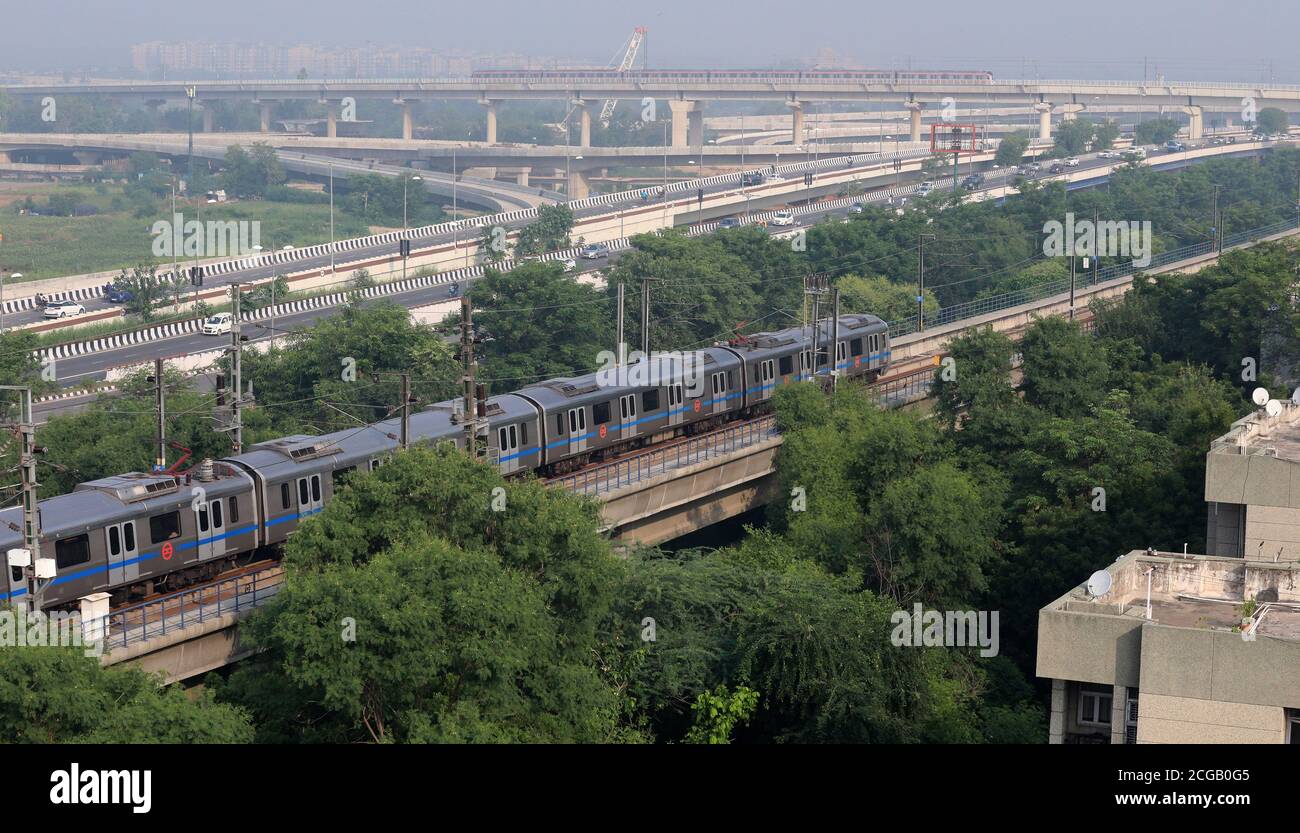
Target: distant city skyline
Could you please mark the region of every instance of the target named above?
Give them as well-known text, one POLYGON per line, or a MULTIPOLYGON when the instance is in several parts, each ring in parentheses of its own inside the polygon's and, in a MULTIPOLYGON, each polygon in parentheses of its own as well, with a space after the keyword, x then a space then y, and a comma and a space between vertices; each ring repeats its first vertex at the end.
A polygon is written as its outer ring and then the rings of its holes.
POLYGON ((192 42, 265 45, 276 50, 303 46, 323 50, 421 49, 437 55, 484 56, 544 61, 551 56, 597 66, 609 63, 636 24, 649 28, 645 54, 651 67, 769 67, 811 65, 832 56, 845 66, 983 69, 1001 77, 1134 78, 1156 77, 1300 83, 1300 59, 1293 48, 1294 33, 1300 30, 1300 5, 1274 0, 1202 0, 1175 10, 1122 0, 1093 0, 1085 6, 1049 10, 1033 0, 992 0, 980 4, 943 2, 915 5, 852 4, 841 0, 806 0, 795 9, 779 0, 752 0, 742 8, 677 0, 661 0, 652 6, 614 7, 589 0, 499 0, 490 7, 414 3, 409 0, 316 0, 309 6, 272 0, 232 0, 184 9, 164 0, 46 0, 7 9, 0 70, 111 74, 132 69, 132 44, 192 42))

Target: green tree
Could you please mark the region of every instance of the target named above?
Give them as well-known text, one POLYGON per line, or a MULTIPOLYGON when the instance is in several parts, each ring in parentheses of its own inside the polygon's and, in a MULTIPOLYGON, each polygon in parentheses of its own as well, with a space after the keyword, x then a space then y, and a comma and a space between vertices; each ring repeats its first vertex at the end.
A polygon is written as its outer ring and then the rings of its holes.
MULTIPOLYGON (((837 279, 836 284, 841 294, 841 308, 848 311, 872 313, 886 321, 901 321, 917 314, 916 287, 912 285, 893 282, 882 276, 863 276, 848 274, 837 279)), ((925 314, 931 317, 939 311, 939 303, 935 294, 927 294, 923 305, 925 314)))
POLYGON ((759 693, 742 685, 732 693, 724 686, 719 686, 715 691, 701 693, 692 707, 696 721, 687 734, 684 742, 694 744, 727 744, 731 742, 732 733, 737 724, 743 724, 751 718, 757 708, 759 700, 759 693))
POLYGON ((996 151, 994 161, 998 165, 1004 167, 1018 165, 1022 162, 1024 154, 1029 146, 1029 136, 1023 132, 1017 131, 1003 136, 996 151))
POLYGON ((574 223, 573 211, 565 205, 541 206, 538 210, 537 219, 521 230, 515 248, 517 254, 522 256, 542 254, 571 247, 570 236, 574 223))
POLYGON ((1289 120, 1286 112, 1278 108, 1267 107, 1258 111, 1256 122, 1256 131, 1265 134, 1279 134, 1286 133, 1289 128, 1289 120))

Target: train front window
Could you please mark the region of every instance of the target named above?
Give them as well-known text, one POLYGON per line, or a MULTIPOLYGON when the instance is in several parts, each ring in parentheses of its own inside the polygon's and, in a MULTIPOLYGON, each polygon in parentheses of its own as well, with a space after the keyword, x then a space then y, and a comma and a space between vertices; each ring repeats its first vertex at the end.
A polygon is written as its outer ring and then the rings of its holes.
POLYGON ((58 570, 87 563, 91 560, 88 534, 80 535, 56 541, 56 566, 58 570))
POLYGON ((150 517, 149 523, 152 543, 156 544, 181 536, 179 512, 174 511, 150 517))

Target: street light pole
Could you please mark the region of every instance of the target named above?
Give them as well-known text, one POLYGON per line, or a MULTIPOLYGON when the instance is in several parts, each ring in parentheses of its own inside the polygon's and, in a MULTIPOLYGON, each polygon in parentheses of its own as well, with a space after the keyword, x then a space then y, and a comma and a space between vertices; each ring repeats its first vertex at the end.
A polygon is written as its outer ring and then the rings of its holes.
POLYGON ((330 214, 330 269, 332 278, 336 277, 335 256, 335 237, 334 214, 334 195, 333 172, 332 160, 328 166, 329 174, 330 214))

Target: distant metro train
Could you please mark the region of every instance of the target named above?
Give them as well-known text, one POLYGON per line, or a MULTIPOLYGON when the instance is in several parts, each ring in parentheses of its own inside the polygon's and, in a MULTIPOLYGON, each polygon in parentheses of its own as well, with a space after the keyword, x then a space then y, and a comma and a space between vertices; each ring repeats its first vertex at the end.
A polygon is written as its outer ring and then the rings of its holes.
MULTIPOLYGON (((192 475, 128 473, 79 484, 72 492, 39 502, 42 557, 55 556, 57 575, 44 589, 43 608, 72 608, 88 593, 109 592, 115 604, 211 579, 234 566, 271 554, 306 519, 320 512, 349 474, 378 468, 399 447, 400 419, 318 436, 297 435, 255 444, 247 452, 200 465, 192 475)), ((753 335, 695 352, 693 368, 677 365, 675 372, 643 382, 634 375, 612 380, 598 373, 549 380, 485 400, 481 416, 487 421, 486 458, 508 477, 533 472, 545 477, 562 474, 633 449, 708 430, 767 411, 776 388, 827 373, 833 322, 823 321, 818 330, 817 369, 812 369, 814 327, 799 327, 753 335)), ((843 376, 874 381, 888 368, 892 354, 887 325, 875 315, 840 315, 834 365, 843 376)), ((412 444, 465 443, 465 426, 457 400, 434 404, 409 417, 412 444)), ((21 507, 0 510, 0 552, 23 547, 21 507)), ((8 567, 1 600, 13 600, 28 593, 21 568, 8 567)))
POLYGON ((812 82, 867 82, 895 84, 941 82, 953 82, 967 84, 993 83, 993 74, 985 71, 939 70, 847 70, 827 69, 797 70, 767 69, 689 70, 680 69, 636 70, 622 73, 612 69, 575 69, 546 70, 490 69, 473 71, 470 78, 491 81, 541 82, 570 79, 640 83, 684 82, 691 83, 732 82, 764 82, 787 83, 812 82))

